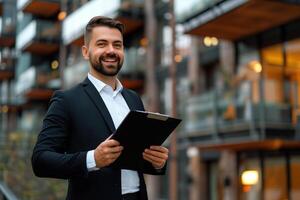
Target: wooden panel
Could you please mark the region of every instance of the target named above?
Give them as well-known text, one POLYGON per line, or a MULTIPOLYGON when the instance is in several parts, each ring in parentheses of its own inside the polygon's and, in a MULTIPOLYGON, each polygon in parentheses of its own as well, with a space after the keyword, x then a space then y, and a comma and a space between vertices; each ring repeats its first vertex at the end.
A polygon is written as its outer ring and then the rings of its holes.
POLYGON ((12 71, 1 71, 0 69, 0 81, 9 79, 13 78, 14 74, 12 71))
POLYGON ((1 0, 0 5, 0 14, 2 17, 3 11, 3 2, 1 0))
POLYGON ((80 47, 84 45, 84 37, 82 34, 80 37, 76 39, 71 42, 72 45, 75 45, 80 47))
POLYGON ((0 46, 3 47, 3 46, 6 47, 12 47, 15 43, 15 38, 13 37, 0 37, 0 46))
POLYGON ((36 0, 31 0, 28 4, 27 3, 23 9, 23 12, 33 13, 32 14, 41 16, 48 17, 56 15, 60 10, 60 5, 58 1, 58 3, 52 2, 42 1, 36 0))
POLYGON ((23 47, 23 51, 27 51, 35 54, 44 55, 48 55, 54 53, 59 50, 59 44, 48 43, 34 42, 32 43, 31 43, 24 48, 23 47))
POLYGON ((139 19, 129 18, 124 17, 120 16, 115 19, 118 20, 121 22, 125 25, 124 35, 133 33, 134 32, 143 27, 143 21, 139 19))
POLYGON ((187 31, 186 33, 198 35, 203 36, 214 36, 220 38, 232 40, 236 40, 243 37, 257 33, 288 22, 297 18, 300 18, 300 6, 298 5, 285 3, 274 1, 268 1, 266 0, 258 1, 253 0, 229 12, 193 29, 187 31))
POLYGON ((50 100, 51 97, 53 93, 53 90, 49 89, 39 88, 33 88, 28 91, 27 91, 25 95, 28 100, 30 101, 33 100, 31 101, 38 100, 42 100, 46 101, 50 100))

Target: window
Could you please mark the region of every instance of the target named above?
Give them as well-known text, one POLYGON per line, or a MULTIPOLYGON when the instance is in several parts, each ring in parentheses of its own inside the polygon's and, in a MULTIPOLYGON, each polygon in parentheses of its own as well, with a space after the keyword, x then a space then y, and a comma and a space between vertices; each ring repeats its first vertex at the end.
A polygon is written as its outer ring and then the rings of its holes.
POLYGON ((290 164, 290 168, 291 186, 291 200, 296 200, 300 199, 300 178, 299 180, 300 174, 300 157, 299 155, 295 156, 291 156, 290 164))
POLYGON ((282 156, 270 157, 265 158, 264 163, 264 200, 277 200, 288 199, 287 179, 286 158, 282 156))

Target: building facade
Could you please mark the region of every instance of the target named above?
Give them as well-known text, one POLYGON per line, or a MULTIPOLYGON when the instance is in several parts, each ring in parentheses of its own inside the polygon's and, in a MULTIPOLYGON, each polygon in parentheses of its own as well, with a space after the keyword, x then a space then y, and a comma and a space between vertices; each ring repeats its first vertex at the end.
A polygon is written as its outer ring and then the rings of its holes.
POLYGON ((187 165, 188 169, 180 168, 180 175, 188 180, 180 189, 181 193, 189 194, 189 199, 239 199, 244 200, 298 199, 300 186, 297 179, 298 175, 300 155, 300 146, 298 126, 299 85, 300 31, 300 8, 299 1, 211 1, 201 5, 196 1, 190 1, 190 5, 186 9, 190 10, 190 15, 179 15, 185 33, 201 41, 191 48, 195 53, 190 53, 187 76, 189 96, 181 103, 183 108, 181 113, 184 120, 184 125, 181 129, 179 144, 182 157, 181 161, 187 161, 182 165, 187 165))

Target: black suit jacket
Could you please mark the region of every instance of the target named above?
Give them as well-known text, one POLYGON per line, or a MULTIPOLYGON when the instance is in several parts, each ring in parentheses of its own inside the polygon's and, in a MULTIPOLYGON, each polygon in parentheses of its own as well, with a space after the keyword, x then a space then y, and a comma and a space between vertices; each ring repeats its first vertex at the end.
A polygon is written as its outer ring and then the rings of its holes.
MULTIPOLYGON (((72 200, 121 200, 121 170, 113 165, 102 168, 96 171, 88 172, 86 165, 86 155, 88 151, 94 149, 110 135, 116 130, 111 117, 100 95, 92 83, 86 77, 85 81, 69 90, 63 91, 56 91, 51 99, 48 111, 44 119, 42 128, 33 151, 32 160, 32 165, 35 175, 42 177, 49 177, 69 180, 67 199, 72 200)), ((151 164, 146 161, 142 161, 143 171, 139 171, 141 200, 147 200, 147 195, 146 188, 143 176, 143 173, 154 174, 164 174, 165 170, 158 171, 153 168, 151 164)), ((135 92, 124 88, 122 94, 130 109, 133 110, 144 110, 143 102, 135 92)))

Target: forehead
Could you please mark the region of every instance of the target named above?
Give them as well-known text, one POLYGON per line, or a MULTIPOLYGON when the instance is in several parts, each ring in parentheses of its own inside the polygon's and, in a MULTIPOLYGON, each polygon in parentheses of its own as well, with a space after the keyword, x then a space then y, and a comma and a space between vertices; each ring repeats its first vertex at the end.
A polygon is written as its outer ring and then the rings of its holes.
POLYGON ((118 29, 114 28, 112 28, 104 26, 93 27, 91 34, 91 41, 105 40, 110 41, 122 41, 123 43, 123 37, 121 33, 118 29))

